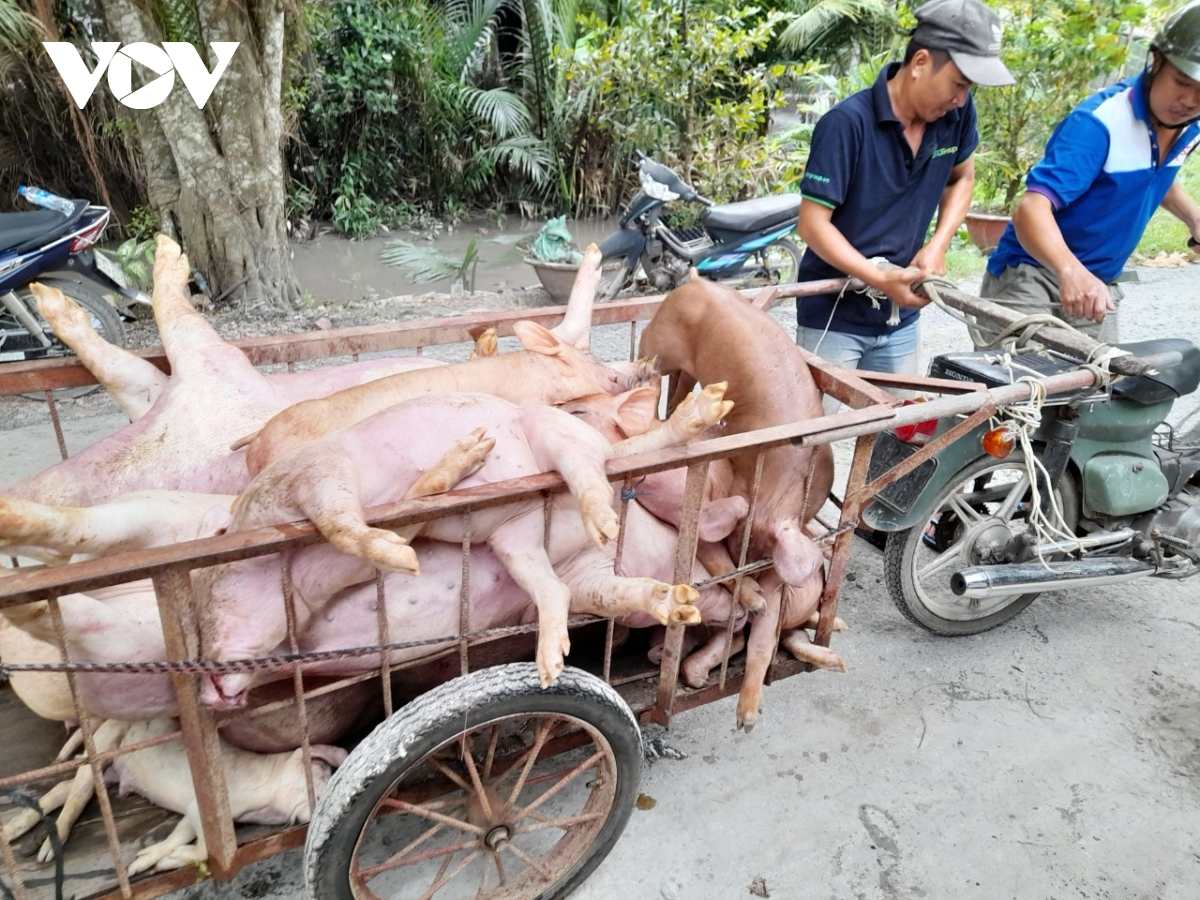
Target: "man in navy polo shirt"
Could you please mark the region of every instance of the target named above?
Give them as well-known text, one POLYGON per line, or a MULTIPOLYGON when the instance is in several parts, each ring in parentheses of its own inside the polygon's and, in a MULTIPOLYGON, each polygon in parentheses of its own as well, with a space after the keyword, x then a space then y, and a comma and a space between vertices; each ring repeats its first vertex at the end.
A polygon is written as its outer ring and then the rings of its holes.
POLYGON ((910 288, 916 279, 945 272, 945 253, 969 206, 974 180, 973 152, 978 143, 975 110, 969 91, 973 84, 999 86, 1015 81, 999 58, 1001 27, 998 15, 978 0, 931 0, 914 11, 918 22, 901 62, 884 67, 873 86, 842 101, 817 122, 801 187, 802 196, 798 230, 807 247, 799 272, 800 281, 855 276, 877 290, 881 298, 850 292, 805 298, 797 303, 798 344, 845 367, 908 374, 918 371, 918 310, 929 302, 910 288), (879 257, 904 268, 881 271, 871 260, 879 257), (935 211, 939 222, 928 244, 924 241, 935 211))
POLYGON ((1160 205, 1185 223, 1193 241, 1200 239, 1200 209, 1174 178, 1200 138, 1200 4, 1193 2, 1172 15, 1154 39, 1146 67, 1138 76, 1105 89, 1081 103, 1059 125, 1048 142, 1043 158, 1028 174, 1025 192, 998 246, 990 258, 980 294, 1026 314, 1053 313, 1098 340, 1113 343, 1119 340, 1116 311, 1121 289, 1114 283, 1139 241, 1153 213, 1160 205))

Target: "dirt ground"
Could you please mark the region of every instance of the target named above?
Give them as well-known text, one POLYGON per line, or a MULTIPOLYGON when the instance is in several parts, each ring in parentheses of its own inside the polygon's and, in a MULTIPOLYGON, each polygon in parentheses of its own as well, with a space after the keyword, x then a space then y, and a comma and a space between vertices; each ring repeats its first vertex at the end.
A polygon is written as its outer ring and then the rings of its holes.
MULTIPOLYGON (((607 860, 575 895, 576 900, 722 900, 759 895, 794 900, 919 898, 1045 900, 1193 900, 1200 895, 1200 622, 1200 583, 1143 581, 1107 588, 1045 594, 1011 624, 986 634, 951 640, 917 630, 895 611, 884 590, 880 554, 859 541, 854 548, 839 610, 851 630, 833 641, 850 668, 846 675, 821 673, 788 679, 766 689, 764 714, 752 735, 735 732, 732 699, 679 715, 662 739, 682 757, 647 763, 641 789, 648 798, 607 860)), ((1127 286, 1121 325, 1124 340, 1178 335, 1200 343, 1196 269, 1140 269, 1141 283, 1127 286)), ((231 884, 208 884, 172 895, 178 900, 302 897, 300 856, 294 851, 247 869, 231 884)), ((57 451, 45 425, 7 423, 0 435, 0 483, 49 463, 57 451)), ((98 399, 80 402, 66 416, 70 446, 79 447, 121 421, 98 399)), ((923 316, 924 354, 968 346, 963 328, 936 310, 923 316)), ((596 340, 598 351, 617 354, 629 339, 626 331, 596 340)), ((1174 421, 1197 404, 1194 396, 1174 410, 1174 421)), ((777 315, 790 324, 790 308, 777 315)))

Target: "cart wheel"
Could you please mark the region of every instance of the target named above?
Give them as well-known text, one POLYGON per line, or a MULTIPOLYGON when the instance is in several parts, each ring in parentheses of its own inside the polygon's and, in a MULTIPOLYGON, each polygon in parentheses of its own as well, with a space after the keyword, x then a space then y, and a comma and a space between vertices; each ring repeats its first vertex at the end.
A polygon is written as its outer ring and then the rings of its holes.
POLYGON ((641 734, 631 711, 613 689, 586 672, 567 667, 551 688, 541 689, 535 663, 521 663, 486 669, 449 681, 402 708, 360 743, 327 786, 311 819, 305 851, 308 896, 314 900, 384 898, 479 898, 483 900, 528 900, 564 897, 581 884, 609 852, 626 825, 637 796, 642 762, 641 734))
MULTIPOLYGON (((1016 536, 1029 531, 1030 481, 1023 452, 1017 451, 1002 460, 984 456, 965 467, 939 490, 932 518, 915 527, 889 535, 884 553, 884 574, 890 597, 904 617, 933 634, 952 636, 976 634, 997 627, 1019 614, 1039 595, 1035 593, 1015 594, 982 600, 956 596, 949 585, 953 571, 984 562, 1016 536)), ((1073 475, 1067 471, 1056 486, 1055 496, 1068 528, 1073 530, 1078 520, 1078 496, 1073 475)))

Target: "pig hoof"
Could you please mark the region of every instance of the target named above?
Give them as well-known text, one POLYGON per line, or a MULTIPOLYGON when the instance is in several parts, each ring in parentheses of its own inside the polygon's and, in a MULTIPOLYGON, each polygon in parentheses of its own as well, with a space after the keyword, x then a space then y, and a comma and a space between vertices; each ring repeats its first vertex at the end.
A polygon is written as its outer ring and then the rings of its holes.
POLYGON ((755 726, 762 709, 761 699, 757 702, 744 698, 740 698, 737 708, 737 730, 744 730, 748 735, 755 726))
POLYGON ((728 382, 718 382, 705 386, 697 397, 696 408, 696 413, 705 427, 713 425, 724 419, 734 407, 733 401, 728 401, 723 398, 728 386, 728 382))
MULTIPOLYGON (((478 471, 484 465, 487 456, 494 447, 496 442, 494 438, 487 437, 485 429, 481 427, 474 430, 465 438, 458 442, 446 459, 461 472, 454 483, 478 471)), ((452 482, 446 489, 453 486, 452 482)))
POLYGON ((471 358, 491 357, 497 355, 498 345, 497 331, 495 327, 490 327, 483 332, 476 338, 471 358))
POLYGON ((738 595, 738 602, 748 613, 755 614, 762 613, 766 608, 766 600, 759 591, 755 582, 751 581, 744 581, 738 595))
POLYGON ((361 556, 382 569, 414 575, 419 574, 419 566, 416 554, 412 547, 398 535, 381 529, 370 529, 361 544, 361 556))
POLYGON ((679 584, 672 587, 671 592, 671 599, 673 606, 669 616, 670 624, 685 625, 696 625, 701 623, 701 614, 694 604, 699 598, 698 592, 689 585, 679 584))
POLYGON ((689 661, 685 661, 682 668, 685 683, 689 686, 696 689, 702 688, 707 684, 708 680, 709 669, 707 665, 689 665, 689 661))
POLYGON ((605 546, 609 540, 614 540, 619 532, 619 519, 609 502, 593 498, 581 499, 581 514, 584 526, 589 536, 598 548, 605 546))
POLYGON ((54 331, 60 338, 68 339, 73 335, 94 330, 90 319, 76 303, 68 298, 58 289, 35 283, 29 286, 39 313, 52 327, 54 331))
POLYGON ((539 641, 537 660, 540 681, 543 688, 547 688, 553 684, 565 666, 564 656, 569 655, 570 643, 568 635, 564 632, 559 640, 555 640, 552 636, 539 641))

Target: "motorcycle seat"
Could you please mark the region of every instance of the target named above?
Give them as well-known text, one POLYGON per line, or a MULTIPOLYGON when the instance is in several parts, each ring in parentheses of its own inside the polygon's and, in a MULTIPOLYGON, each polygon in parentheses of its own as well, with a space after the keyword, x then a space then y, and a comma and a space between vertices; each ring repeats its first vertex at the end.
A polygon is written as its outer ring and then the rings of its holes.
POLYGON ((1125 376, 1114 382, 1112 388, 1115 393, 1142 405, 1148 405, 1182 397, 1195 391, 1200 383, 1200 348, 1186 339, 1165 338, 1153 340, 1119 344, 1115 346, 1136 356, 1147 356, 1176 350, 1182 354, 1182 361, 1176 366, 1162 368, 1155 375, 1125 376))
POLYGON ((703 212, 701 219, 705 226, 716 229, 746 232, 758 231, 789 220, 795 221, 798 216, 801 199, 800 194, 781 194, 744 201, 710 207, 703 212))
POLYGON ((72 214, 65 217, 60 211, 48 209, 0 214, 0 251, 13 250, 18 253, 24 253, 67 233, 91 203, 86 200, 75 200, 72 214))

